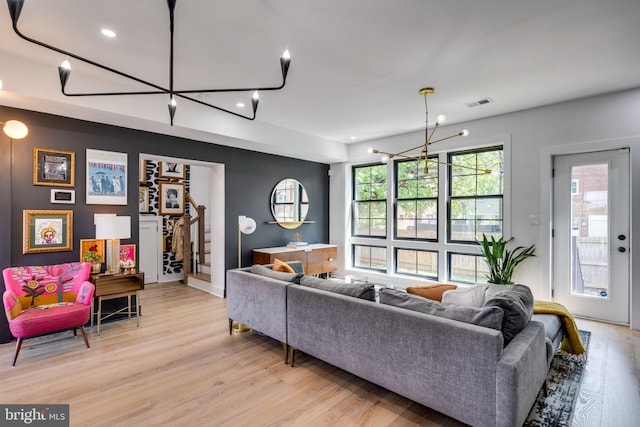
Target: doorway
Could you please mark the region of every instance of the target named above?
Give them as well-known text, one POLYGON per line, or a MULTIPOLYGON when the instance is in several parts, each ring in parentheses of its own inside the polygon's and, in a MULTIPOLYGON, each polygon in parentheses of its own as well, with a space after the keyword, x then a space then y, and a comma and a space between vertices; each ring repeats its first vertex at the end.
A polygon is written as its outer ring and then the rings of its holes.
POLYGON ((630 269, 630 202, 629 149, 617 149, 605 151, 553 156, 553 300, 565 305, 573 315, 629 325, 630 269))

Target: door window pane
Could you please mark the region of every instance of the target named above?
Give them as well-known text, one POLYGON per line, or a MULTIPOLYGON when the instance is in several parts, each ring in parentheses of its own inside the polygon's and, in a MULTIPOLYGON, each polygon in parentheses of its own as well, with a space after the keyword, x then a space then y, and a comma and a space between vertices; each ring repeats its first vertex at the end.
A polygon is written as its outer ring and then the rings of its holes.
POLYGON ((604 298, 609 297, 609 242, 608 231, 609 227, 608 216, 608 163, 577 166, 571 168, 571 218, 572 222, 571 241, 572 274, 571 293, 604 298), (578 187, 580 191, 572 191, 578 187))

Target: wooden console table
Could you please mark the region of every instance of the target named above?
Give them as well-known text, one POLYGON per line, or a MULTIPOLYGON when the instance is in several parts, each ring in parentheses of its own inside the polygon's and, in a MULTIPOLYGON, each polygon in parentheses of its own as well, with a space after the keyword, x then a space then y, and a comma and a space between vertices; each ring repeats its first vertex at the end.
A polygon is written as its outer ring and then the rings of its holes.
POLYGON ((310 244, 296 248, 282 247, 262 248, 253 250, 253 262, 256 264, 272 264, 276 258, 282 261, 302 261, 305 273, 311 275, 323 274, 335 271, 337 270, 337 246, 326 244, 310 244))
MULTIPOLYGON (((131 319, 131 314, 136 314, 137 326, 139 326, 140 308, 140 304, 139 291, 144 290, 144 273, 138 271, 137 273, 105 274, 90 274, 90 280, 95 286, 95 291, 94 296, 98 298, 97 329, 97 334, 100 335, 100 329, 101 321, 117 314, 127 314, 129 319, 131 319), (102 317, 102 301, 123 297, 127 297, 128 306, 102 317), (131 298, 132 294, 136 296, 135 313, 131 309, 131 298)), ((93 317, 94 311, 92 303, 91 318, 91 326, 93 326, 93 317)))

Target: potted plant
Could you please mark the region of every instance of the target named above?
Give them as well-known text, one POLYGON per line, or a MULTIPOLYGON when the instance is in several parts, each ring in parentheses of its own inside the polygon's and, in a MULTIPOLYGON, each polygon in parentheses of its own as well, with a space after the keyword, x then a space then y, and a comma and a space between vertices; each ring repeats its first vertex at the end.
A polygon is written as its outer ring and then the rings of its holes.
POLYGON ((490 243, 486 235, 483 232, 483 239, 480 243, 482 252, 489 267, 488 282, 496 284, 512 284, 512 277, 517 266, 526 259, 530 257, 535 257, 535 244, 528 247, 519 246, 511 250, 507 249, 507 245, 513 238, 506 239, 502 236, 496 240, 492 235, 490 243))
POLYGON ((85 261, 91 263, 91 273, 99 273, 101 270, 101 266, 102 256, 98 252, 97 245, 91 245, 88 249, 83 256, 85 261))

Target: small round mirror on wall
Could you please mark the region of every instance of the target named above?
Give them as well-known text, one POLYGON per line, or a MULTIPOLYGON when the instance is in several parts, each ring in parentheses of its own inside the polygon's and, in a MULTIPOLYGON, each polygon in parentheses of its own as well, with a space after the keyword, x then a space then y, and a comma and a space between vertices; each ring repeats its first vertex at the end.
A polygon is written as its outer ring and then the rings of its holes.
POLYGON ((271 208, 272 214, 276 222, 282 227, 288 229, 294 229, 300 226, 304 222, 308 212, 309 204, 307 193, 303 185, 295 179, 291 178, 287 178, 280 181, 274 188, 271 195, 271 208))

